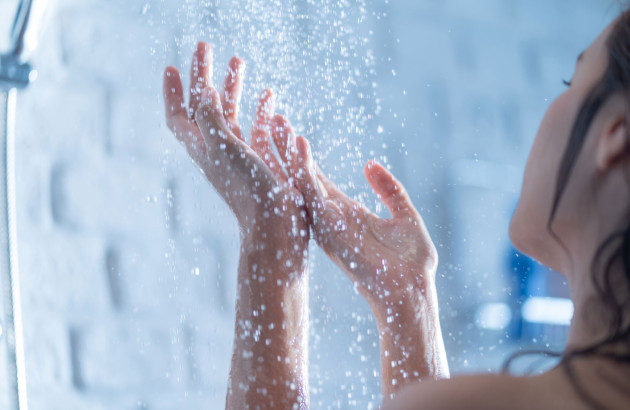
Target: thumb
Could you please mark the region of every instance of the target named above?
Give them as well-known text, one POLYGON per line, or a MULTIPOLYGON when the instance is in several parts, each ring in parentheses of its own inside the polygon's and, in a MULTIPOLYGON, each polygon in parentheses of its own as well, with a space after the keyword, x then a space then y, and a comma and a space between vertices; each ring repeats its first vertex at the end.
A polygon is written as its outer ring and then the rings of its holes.
POLYGON ((314 225, 319 221, 319 216, 325 211, 325 199, 326 195, 319 184, 316 174, 314 170, 314 165, 309 142, 305 137, 298 137, 296 140, 297 156, 297 169, 295 173, 296 185, 303 195, 308 213, 314 225))
POLYGON ((202 92, 202 101, 199 107, 195 113, 195 121, 208 145, 214 145, 217 139, 217 135, 226 140, 231 133, 223 115, 223 111, 219 94, 213 87, 207 87, 202 92))
MULTIPOLYGON (((227 175, 238 175, 247 185, 255 179, 258 183, 257 188, 270 188, 274 178, 263 171, 259 174, 254 171, 258 169, 266 169, 263 162, 259 159, 254 151, 242 140, 235 136, 228 126, 224 116, 220 96, 214 88, 209 87, 202 92, 203 100, 195 114, 195 120, 204 139, 207 148, 205 165, 202 167, 208 178, 217 178, 209 175, 221 175, 225 180, 227 175)), ((216 185, 214 179, 212 183, 216 185)))
POLYGON ((412 213, 415 213, 415 209, 403 185, 386 169, 374 160, 370 160, 366 165, 364 171, 367 179, 370 185, 379 198, 388 209, 394 219, 401 216, 408 216, 412 213))

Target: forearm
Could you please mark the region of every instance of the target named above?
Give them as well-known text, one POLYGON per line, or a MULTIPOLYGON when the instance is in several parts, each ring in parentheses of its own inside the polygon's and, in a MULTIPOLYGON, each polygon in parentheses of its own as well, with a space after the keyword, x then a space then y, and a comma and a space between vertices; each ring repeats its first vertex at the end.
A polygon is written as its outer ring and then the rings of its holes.
POLYGON ((300 409, 308 408, 309 399, 308 392, 308 273, 307 258, 303 255, 289 259, 276 257, 280 254, 272 247, 263 249, 245 240, 242 246, 239 264, 234 348, 226 404, 227 409, 255 408, 268 409, 292 409, 296 403, 300 409))
POLYGON ((382 380, 382 391, 385 398, 390 398, 407 385, 424 380, 449 378, 449 372, 439 319, 436 291, 433 285, 428 284, 420 288, 415 288, 405 291, 404 297, 394 298, 381 304, 375 311, 380 341, 382 380))

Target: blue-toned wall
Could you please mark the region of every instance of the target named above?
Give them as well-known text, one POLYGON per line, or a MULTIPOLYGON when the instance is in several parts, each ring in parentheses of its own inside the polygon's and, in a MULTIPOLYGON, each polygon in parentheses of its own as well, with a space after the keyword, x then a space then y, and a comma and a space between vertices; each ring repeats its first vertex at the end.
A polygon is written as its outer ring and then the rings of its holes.
MULTIPOLYGON (((39 80, 19 96, 17 130, 18 215, 29 400, 32 410, 222 408, 231 352, 238 233, 232 217, 162 123, 161 71, 168 63, 187 68, 196 39, 208 40, 216 46, 215 73, 221 74, 230 55, 236 51, 249 61, 244 124, 251 117, 255 92, 268 83, 278 89, 280 108, 292 118, 299 130, 314 139, 324 168, 356 194, 367 189, 359 168, 368 158, 385 156, 394 173, 404 182, 425 219, 440 253, 439 286, 443 331, 453 372, 494 371, 506 355, 518 346, 502 332, 478 329, 473 313, 480 303, 508 300, 508 219, 517 199, 527 153, 545 109, 572 74, 575 58, 612 18, 618 3, 593 0, 382 0, 374 2, 298 0, 288 1, 151 1, 57 0, 34 63, 39 71, 39 80)), ((367 308, 340 272, 315 250, 311 286, 312 335, 311 376, 313 408, 376 408, 379 402, 377 330, 367 308)), ((362 198, 373 208, 376 199, 370 194, 362 198)))

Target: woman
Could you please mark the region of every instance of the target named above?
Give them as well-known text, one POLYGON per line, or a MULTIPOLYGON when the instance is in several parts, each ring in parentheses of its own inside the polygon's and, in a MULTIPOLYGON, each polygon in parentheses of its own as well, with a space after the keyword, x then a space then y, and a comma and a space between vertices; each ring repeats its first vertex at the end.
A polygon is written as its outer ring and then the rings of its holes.
POLYGON ((566 350, 557 367, 544 374, 525 378, 502 375, 477 375, 449 378, 438 314, 435 281, 438 254, 421 219, 401 184, 383 167, 371 160, 364 169, 368 182, 392 214, 392 219, 381 219, 337 189, 314 164, 307 139, 296 138, 286 118, 273 115, 273 94, 263 91, 250 145, 243 138, 237 120, 241 89, 243 62, 233 58, 221 96, 211 85, 209 46, 200 43, 193 64, 189 109, 184 106, 182 85, 177 70, 169 66, 164 76, 167 123, 236 215, 242 235, 234 351, 227 400, 227 408, 308 408, 307 296, 309 224, 318 243, 357 286, 375 314, 380 340, 384 409, 543 409, 630 408, 630 156, 628 131, 630 92, 630 13, 624 13, 606 28, 578 59, 575 74, 566 91, 551 104, 541 124, 527 163, 519 204, 510 225, 510 237, 518 249, 567 276, 575 308, 566 350), (274 157, 270 140, 277 146, 280 158, 274 157))

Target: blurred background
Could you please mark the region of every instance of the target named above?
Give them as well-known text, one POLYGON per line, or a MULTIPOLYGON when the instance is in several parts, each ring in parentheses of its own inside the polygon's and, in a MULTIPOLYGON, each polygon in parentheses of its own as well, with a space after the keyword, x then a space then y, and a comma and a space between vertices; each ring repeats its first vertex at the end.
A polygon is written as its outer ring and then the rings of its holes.
MULTIPOLYGON (((191 54, 200 39, 214 45, 216 83, 222 82, 228 58, 236 53, 248 62, 242 122, 248 130, 258 93, 269 85, 278 93, 278 111, 287 115, 300 133, 312 139, 318 162, 334 181, 378 213, 386 215, 362 177, 362 166, 370 158, 380 159, 403 181, 425 221, 439 252, 438 285, 443 332, 452 373, 497 372, 510 354, 526 349, 563 349, 572 308, 564 279, 511 248, 506 228, 517 201, 528 151, 547 106, 571 78, 577 56, 621 10, 618 2, 594 0, 289 0, 55 0, 47 7, 46 28, 31 61, 38 72, 38 80, 18 94, 16 129, 17 208, 28 397, 31 409, 215 409, 224 405, 232 343, 238 240, 236 221, 164 126, 160 79, 165 65, 178 65, 187 80, 191 54)), ((313 245, 311 276, 311 400, 313 409, 377 408, 380 402, 378 341, 374 319, 350 282, 313 245)), ((10 29, 17 0, 0 0, 0 36, 10 29)), ((517 370, 540 369, 533 359, 516 366, 517 370)), ((0 51, 10 43, 3 37, 0 51)))

